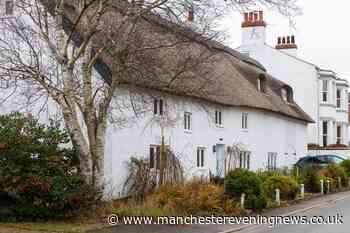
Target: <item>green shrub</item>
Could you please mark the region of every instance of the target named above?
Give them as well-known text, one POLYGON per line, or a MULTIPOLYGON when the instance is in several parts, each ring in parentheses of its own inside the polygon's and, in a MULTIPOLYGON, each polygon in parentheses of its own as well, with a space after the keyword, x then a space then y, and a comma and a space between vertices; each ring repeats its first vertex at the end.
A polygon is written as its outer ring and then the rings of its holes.
POLYGON ((191 214, 209 214, 213 212, 216 213, 225 213, 224 203, 225 199, 223 188, 222 186, 214 185, 215 184, 202 183, 197 181, 193 181, 185 184, 171 185, 165 185, 158 188, 153 195, 149 198, 166 212, 172 214, 182 214, 186 215, 191 214))
POLYGON ((256 173, 252 172, 242 169, 237 169, 228 173, 225 179, 225 184, 226 190, 225 190, 228 195, 237 199, 240 198, 241 194, 244 193, 246 194, 246 208, 250 208, 254 209, 259 210, 265 207, 267 202, 266 198, 263 191, 262 182, 258 175, 256 173))
POLYGON ((298 193, 299 188, 298 187, 298 183, 292 178, 288 176, 271 176, 264 182, 263 187, 264 185, 264 191, 267 196, 268 197, 272 199, 275 197, 275 190, 278 189, 280 190, 280 195, 281 199, 286 200, 291 200, 295 199, 298 193))
POLYGON ((347 174, 347 176, 350 176, 350 160, 348 159, 349 160, 345 160, 339 165, 344 168, 347 174))
POLYGON ((0 143, 6 145, 6 149, 0 151, 0 193, 8 196, 11 201, 2 205, 11 210, 12 218, 21 219, 40 219, 68 217, 83 209, 89 209, 92 204, 96 202, 99 196, 95 189, 84 182, 84 178, 78 174, 78 160, 74 151, 66 146, 69 142, 69 135, 64 131, 62 131, 57 123, 51 122, 48 126, 41 124, 36 120, 27 118, 17 113, 0 117, 0 143))
POLYGON ((336 164, 332 163, 327 166, 326 169, 325 175, 329 178, 331 178, 337 182, 339 176, 341 179, 341 184, 346 187, 348 180, 347 174, 345 168, 336 164))
POLYGON ((300 184, 304 184, 306 193, 307 192, 314 193, 318 193, 321 191, 320 188, 320 181, 322 178, 322 177, 319 173, 319 171, 322 169, 319 167, 308 167, 301 171, 301 173, 299 177, 299 182, 300 184))

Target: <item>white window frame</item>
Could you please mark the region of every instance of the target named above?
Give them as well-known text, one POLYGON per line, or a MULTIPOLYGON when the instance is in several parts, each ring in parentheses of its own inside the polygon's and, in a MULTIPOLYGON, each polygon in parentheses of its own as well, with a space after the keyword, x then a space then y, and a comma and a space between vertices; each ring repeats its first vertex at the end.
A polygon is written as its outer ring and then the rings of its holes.
POLYGON ((160 98, 154 98, 153 101, 153 112, 155 116, 163 116, 164 114, 165 107, 164 100, 160 98))
POLYGON ((215 112, 215 117, 214 115, 215 124, 220 127, 224 126, 223 125, 223 114, 222 110, 218 109, 216 109, 215 112))
POLYGON ((276 171, 277 169, 277 156, 278 154, 274 152, 269 152, 268 155, 268 160, 267 167, 268 171, 276 171))
POLYGON ((342 89, 337 88, 336 91, 336 107, 337 109, 341 109, 342 107, 342 89), (339 95, 338 97, 338 93, 339 91, 339 95))
POLYGON ((205 163, 206 159, 205 158, 205 154, 206 148, 204 147, 197 147, 196 156, 196 167, 199 168, 203 168, 205 167, 205 163))
POLYGON ((250 151, 240 151, 239 154, 239 159, 238 164, 239 168, 250 170, 251 153, 250 151))
POLYGON ((248 128, 248 113, 244 112, 245 113, 242 113, 241 128, 245 130, 249 129, 248 128))
POLYGON ((184 130, 190 132, 192 131, 192 113, 188 112, 185 112, 184 115, 184 130))
POLYGON ((265 92, 265 85, 264 87, 265 83, 264 84, 265 80, 263 78, 259 77, 257 81, 257 88, 259 92, 265 92))
POLYGON ((325 146, 323 147, 328 146, 328 136, 329 126, 329 122, 325 120, 323 121, 322 122, 322 129, 321 127, 322 133, 322 145, 325 146), (326 131, 328 132, 324 132, 324 125, 326 122, 326 129, 327 129, 326 131))
POLYGON ((322 80, 322 101, 323 103, 327 103, 329 99, 329 80, 322 80), (325 99, 324 101, 324 97, 326 97, 325 99))
POLYGON ((342 125, 340 124, 336 124, 336 144, 342 144, 342 125), (339 136, 338 132, 338 128, 340 129, 339 133, 341 134, 339 136))
POLYGON ((149 164, 150 169, 159 170, 160 168, 160 148, 161 150, 160 145, 150 145, 149 157, 149 161, 150 165, 149 164))
POLYGON ((4 15, 6 16, 10 16, 14 15, 14 0, 6 0, 4 3, 4 9, 5 7, 4 15), (11 7, 9 10, 8 5, 9 4, 10 4, 9 6, 11 7))
POLYGON ((284 88, 281 89, 281 94, 283 101, 288 102, 288 90, 284 88))
POLYGON ((9 80, 1 78, 0 79, 0 89, 5 89, 9 88, 10 85, 9 80))

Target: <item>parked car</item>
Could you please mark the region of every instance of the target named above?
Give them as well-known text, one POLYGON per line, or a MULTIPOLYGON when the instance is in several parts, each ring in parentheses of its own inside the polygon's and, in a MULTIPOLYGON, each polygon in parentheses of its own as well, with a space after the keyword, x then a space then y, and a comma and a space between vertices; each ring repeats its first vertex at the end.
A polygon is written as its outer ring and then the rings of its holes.
POLYGON ((301 168, 309 166, 327 166, 327 165, 332 163, 339 164, 346 159, 340 156, 336 155, 318 155, 316 156, 307 156, 300 158, 296 164, 296 166, 297 166, 301 168))

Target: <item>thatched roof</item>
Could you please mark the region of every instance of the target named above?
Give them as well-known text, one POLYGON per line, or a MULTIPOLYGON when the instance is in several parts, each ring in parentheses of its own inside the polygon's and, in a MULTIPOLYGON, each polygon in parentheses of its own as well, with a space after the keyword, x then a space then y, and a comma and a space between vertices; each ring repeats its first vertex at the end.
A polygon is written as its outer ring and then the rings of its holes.
MULTIPOLYGON (((188 27, 183 27, 165 20, 155 15, 148 14, 139 19, 127 39, 129 52, 123 50, 112 53, 104 53, 96 65, 97 70, 109 83, 113 77, 120 79, 119 83, 139 87, 161 91, 177 95, 202 99, 214 103, 228 106, 253 108, 272 112, 310 123, 314 121, 295 103, 286 103, 281 96, 281 88, 289 87, 284 83, 270 76, 260 63, 222 44, 196 33, 188 27), (265 77, 265 93, 257 90, 257 77, 265 77), (121 56, 125 56, 122 62, 131 65, 121 72, 120 67, 120 60, 117 66, 116 62, 121 56)), ((107 13, 104 19, 106 30, 111 24, 115 28, 121 27, 125 29, 128 25, 119 25, 123 12, 116 6, 113 10, 107 13)), ((102 41, 106 33, 101 33, 98 40, 93 41, 97 48, 102 41)), ((115 41, 122 41, 124 35, 120 31, 115 33, 115 41)), ((68 19, 74 19, 74 7, 69 7, 68 19)), ((79 33, 84 34, 85 28, 81 27, 79 33)), ((121 47, 125 46, 120 42, 121 47)))

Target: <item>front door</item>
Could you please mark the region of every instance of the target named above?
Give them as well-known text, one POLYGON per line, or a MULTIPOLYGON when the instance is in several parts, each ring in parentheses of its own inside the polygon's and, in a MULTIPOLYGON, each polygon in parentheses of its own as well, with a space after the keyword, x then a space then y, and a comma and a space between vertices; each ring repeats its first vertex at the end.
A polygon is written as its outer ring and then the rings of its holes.
POLYGON ((225 145, 223 144, 217 144, 216 147, 216 176, 220 177, 224 177, 225 175, 225 145))

